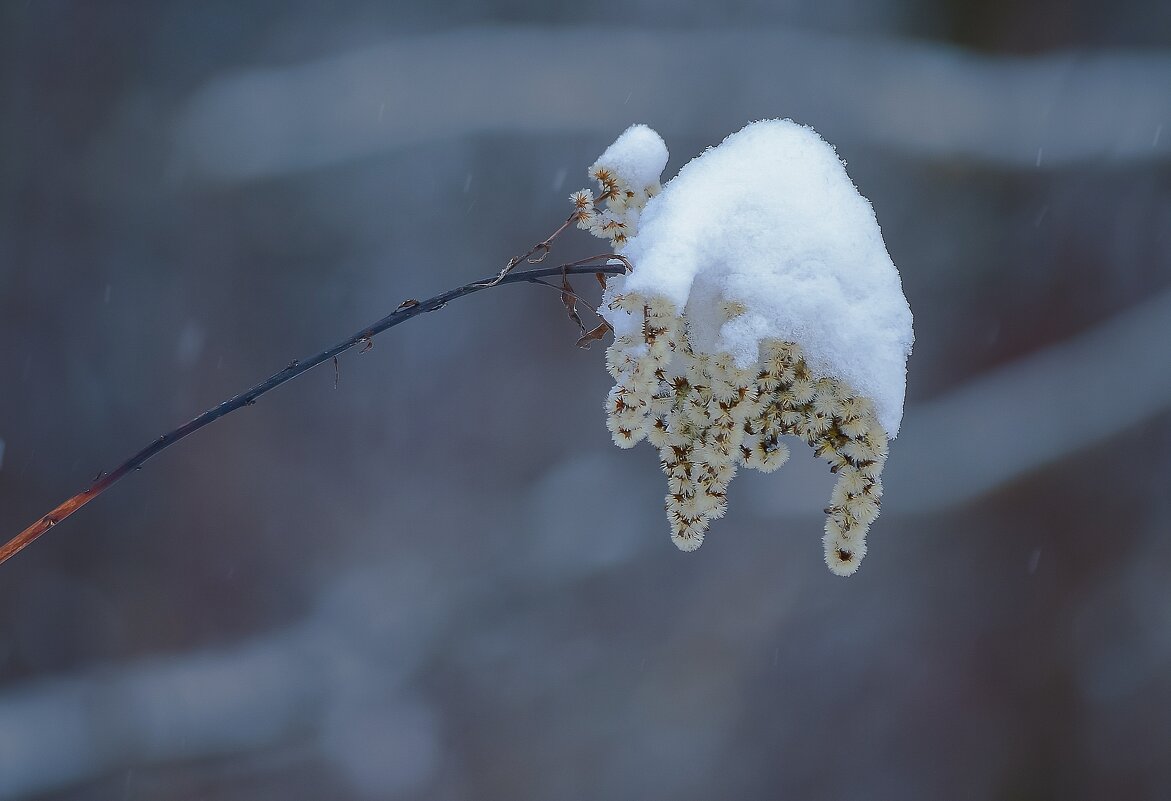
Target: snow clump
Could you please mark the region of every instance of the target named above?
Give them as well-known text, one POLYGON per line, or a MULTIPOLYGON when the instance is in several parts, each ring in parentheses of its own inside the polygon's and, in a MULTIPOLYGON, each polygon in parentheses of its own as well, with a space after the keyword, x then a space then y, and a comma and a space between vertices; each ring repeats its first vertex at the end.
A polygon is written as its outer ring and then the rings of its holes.
POLYGON ((661 190, 659 179, 668 159, 668 151, 661 137, 647 125, 637 124, 627 129, 590 168, 589 175, 599 183, 600 194, 596 199, 589 190, 581 190, 570 196, 577 210, 576 221, 578 226, 601 238, 610 239, 612 247, 619 248, 637 234, 640 215, 648 200, 661 190), (598 211, 595 205, 605 202, 606 208, 598 211))
POLYGON ((659 135, 645 126, 630 127, 589 170, 602 191, 596 199, 587 189, 573 195, 579 226, 607 239, 633 265, 630 274, 609 279, 601 313, 614 329, 615 340, 607 352, 607 368, 617 381, 607 400, 608 426, 619 447, 631 447, 646 438, 657 449, 669 482, 666 506, 674 543, 684 551, 699 548, 710 521, 725 515, 728 484, 741 466, 771 473, 789 458, 782 434, 802 438, 838 477, 828 506, 824 542, 826 564, 837 575, 853 574, 866 552, 865 535, 879 512, 888 442, 899 430, 905 391, 906 360, 913 344, 912 317, 870 203, 858 193, 832 147, 811 129, 786 119, 752 123, 687 164, 660 192, 659 180, 668 152, 659 135))

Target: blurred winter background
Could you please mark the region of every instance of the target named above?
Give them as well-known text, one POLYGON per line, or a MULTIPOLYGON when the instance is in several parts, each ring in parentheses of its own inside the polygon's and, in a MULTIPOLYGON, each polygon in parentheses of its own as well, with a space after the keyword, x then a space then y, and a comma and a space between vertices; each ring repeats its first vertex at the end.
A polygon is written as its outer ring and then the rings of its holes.
MULTIPOLYGON (((602 351, 581 351, 554 293, 521 285, 477 296, 384 335, 370 352, 315 371, 168 451, 0 570, 0 799, 1157 799, 1171 795, 1171 42, 1171 5, 1164 2, 917 0, 544 3, 525 0, 103 3, 0 1, 0 536, 6 538, 167 428, 414 298, 486 275, 557 226, 590 161, 632 121, 657 127, 672 151, 668 174, 751 119, 791 115, 832 141, 876 211, 917 320, 906 417, 888 467, 887 498, 860 573, 843 581, 821 564, 820 530, 831 477, 802 451, 776 475, 743 474, 732 486, 730 512, 695 555, 674 550, 660 504, 664 485, 651 449, 618 452, 604 428, 602 351)), ((559 261, 598 250, 578 232, 557 246, 559 261)))

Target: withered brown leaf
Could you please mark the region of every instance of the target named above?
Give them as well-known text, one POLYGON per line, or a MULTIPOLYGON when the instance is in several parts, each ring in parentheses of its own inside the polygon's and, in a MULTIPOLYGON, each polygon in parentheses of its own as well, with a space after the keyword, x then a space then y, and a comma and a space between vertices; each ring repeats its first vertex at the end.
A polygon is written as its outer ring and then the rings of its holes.
POLYGON ((597 327, 583 335, 576 343, 578 347, 588 349, 594 341, 602 339, 606 333, 612 330, 610 324, 603 320, 597 327))
POLYGON ((571 320, 577 324, 582 332, 586 332, 586 328, 579 315, 576 307, 577 297, 572 286, 569 281, 567 273, 562 272, 561 295, 561 300, 566 309, 571 320))

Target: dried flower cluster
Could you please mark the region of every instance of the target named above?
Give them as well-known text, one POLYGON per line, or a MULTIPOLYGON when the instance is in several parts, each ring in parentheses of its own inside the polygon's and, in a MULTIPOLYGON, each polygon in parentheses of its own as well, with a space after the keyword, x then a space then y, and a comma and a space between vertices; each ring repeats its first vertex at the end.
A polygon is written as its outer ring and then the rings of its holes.
MULTIPOLYGON (((616 382, 607 399, 608 426, 618 447, 629 448, 645 438, 659 450, 661 465, 668 478, 666 508, 676 546, 687 551, 699 548, 710 521, 725 515, 728 485, 740 466, 771 473, 787 461, 790 452, 780 437, 788 434, 805 440, 837 475, 825 526, 825 560, 831 571, 842 576, 854 573, 866 551, 865 534, 878 515, 882 490, 880 475, 887 453, 887 438, 868 399, 858 396, 839 380, 813 377, 797 344, 772 340, 765 342, 758 369, 738 369, 730 355, 696 353, 689 342, 686 319, 667 300, 630 293, 613 296, 611 305, 643 317, 642 332, 618 337, 607 351, 607 367, 616 382)), ((733 301, 722 310, 729 319, 743 312, 733 301)))
POLYGON ((825 512, 825 563, 835 575, 852 575, 866 553, 866 533, 879 514, 889 433, 898 434, 906 359, 912 339, 910 313, 867 202, 858 194, 832 149, 814 133, 786 120, 753 124, 690 163, 665 189, 658 182, 668 154, 662 139, 645 125, 628 128, 588 171, 599 185, 599 195, 584 189, 571 195, 576 225, 610 241, 633 271, 608 280, 601 313, 616 335, 607 352, 607 369, 616 381, 606 400, 609 429, 617 446, 628 449, 644 439, 657 449, 669 483, 665 503, 674 543, 685 552, 700 547, 710 522, 726 514, 728 486, 741 466, 772 473, 790 457, 783 435, 802 438, 838 477, 825 512), (866 302, 854 302, 859 285, 867 287, 866 302), (828 331, 823 320, 837 319, 843 325, 828 331), (868 339, 855 335, 861 325, 870 329, 868 339))

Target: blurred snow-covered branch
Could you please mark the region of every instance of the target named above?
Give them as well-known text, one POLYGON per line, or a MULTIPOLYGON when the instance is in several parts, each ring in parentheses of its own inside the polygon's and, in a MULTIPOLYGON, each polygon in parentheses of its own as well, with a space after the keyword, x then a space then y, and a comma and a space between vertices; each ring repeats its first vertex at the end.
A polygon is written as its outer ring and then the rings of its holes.
MULTIPOLYGON (((371 687, 401 686, 425 659, 430 638, 439 637, 449 610, 471 603, 477 590, 445 597, 446 606, 419 610, 411 580, 424 581, 408 566, 395 581, 381 574, 343 579, 325 593, 317 611, 293 627, 260 635, 236 646, 156 658, 11 686, 0 697, 0 800, 21 798, 92 780, 132 764, 147 764, 258 750, 291 741, 315 741, 331 758, 344 759, 344 753, 330 751, 329 711, 340 704, 351 704, 371 687), (371 608, 398 615, 390 628, 368 620, 371 608), (121 723, 97 739, 89 734, 113 717, 121 723), (379 625, 378 636, 349 626, 379 625)), ((889 475, 892 514, 928 512, 963 503, 1171 408, 1171 373, 1148 369, 1141 356, 1148 344, 1171 337, 1171 290, 1078 336, 992 372, 929 403, 909 408, 889 475), (965 453, 965 459, 949 459, 947 469, 929 469, 940 442, 948 442, 948 453, 965 453), (1064 414, 1053 414, 1056 403, 1077 408, 1064 414), (1091 414, 1108 406, 1112 414, 1091 414)), ((762 481, 745 505, 762 509, 777 493, 762 481)), ((634 545, 624 540, 624 559, 634 557, 634 545)))
MULTIPOLYGON (((406 726, 416 746, 435 734, 417 711, 424 704, 398 684, 418 667, 435 632, 443 629, 445 609, 421 603, 423 572, 413 565, 388 582, 386 570, 373 575, 360 571, 339 576, 322 592, 316 610, 290 627, 262 633, 236 645, 149 658, 13 686, 0 696, 0 801, 31 797, 101 778, 130 766, 215 758, 291 745, 306 746, 344 771, 354 761, 386 765, 386 759, 373 760, 333 725, 338 713, 362 706, 379 716, 377 729, 406 726), (371 616, 371 603, 382 611, 371 616), (389 638, 394 647, 380 647, 389 638)), ((426 776, 431 766, 424 759, 405 769, 416 773, 397 777, 400 783, 426 776)))
POLYGON ((1079 335, 980 376, 944 396, 910 410, 889 475, 891 507, 904 511, 931 511, 965 503, 1039 468, 1106 440, 1171 408, 1171 372, 1151 360, 1151 346, 1171 340, 1171 290, 1167 290, 1079 335), (950 443, 946 451, 960 458, 948 458, 946 467, 932 468, 943 442, 950 443))
POLYGON ((715 111, 729 129, 742 121, 785 115, 811 123, 834 142, 862 141, 920 158, 968 160, 1012 168, 1047 168, 1090 160, 1165 161, 1171 158, 1171 133, 1162 130, 1171 118, 1171 52, 1065 52, 1027 58, 977 55, 951 46, 907 41, 866 41, 795 30, 650 31, 577 28, 490 27, 398 40, 291 67, 235 71, 208 82, 177 112, 173 158, 188 171, 222 180, 242 180, 341 162, 436 139, 480 133, 607 133, 627 125, 630 108, 614 101, 616 86, 666 136, 705 129, 715 111), (570 53, 591 53, 591 79, 582 81, 579 62, 570 53))

